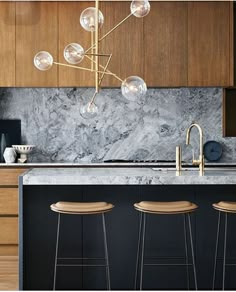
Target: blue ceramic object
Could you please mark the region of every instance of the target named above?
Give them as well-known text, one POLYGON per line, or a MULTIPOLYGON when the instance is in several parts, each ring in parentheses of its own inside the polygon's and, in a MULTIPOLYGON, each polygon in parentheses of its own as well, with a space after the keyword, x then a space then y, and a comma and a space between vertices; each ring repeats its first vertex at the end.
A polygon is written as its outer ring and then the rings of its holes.
POLYGON ((222 146, 219 142, 213 141, 207 141, 204 145, 204 155, 207 160, 212 162, 217 161, 221 158, 222 154, 223 151, 222 146))

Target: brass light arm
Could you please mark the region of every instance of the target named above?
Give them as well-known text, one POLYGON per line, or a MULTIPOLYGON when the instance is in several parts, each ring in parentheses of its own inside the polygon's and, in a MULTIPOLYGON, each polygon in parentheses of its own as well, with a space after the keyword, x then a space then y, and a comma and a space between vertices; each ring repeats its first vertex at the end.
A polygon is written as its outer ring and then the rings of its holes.
POLYGON ((89 107, 94 103, 96 96, 98 92, 95 91, 93 96, 89 104, 89 107))
MULTIPOLYGON (((113 32, 115 30, 122 24, 127 20, 134 14, 132 13, 131 13, 116 25, 109 31, 103 36, 97 41, 100 42, 113 32)), ((92 49, 95 45, 95 44, 91 45, 85 52, 85 54, 92 49)))
MULTIPOLYGON (((114 73, 113 73, 109 70, 107 69, 105 74, 108 74, 109 76, 109 74, 113 76, 115 78, 121 82, 123 82, 123 79, 122 79, 114 73)), ((103 65, 99 64, 99 67, 103 69, 105 68, 103 65)), ((86 57, 90 60, 92 60, 89 56, 85 55, 85 57, 86 57)))
MULTIPOLYGON (((110 57, 111 54, 99 54, 101 53, 97 54, 90 54, 86 53, 86 54, 83 55, 86 56, 97 56, 106 57, 110 57)), ((95 62, 95 61, 94 60, 94 62, 95 62)))
POLYGON ((101 77, 99 81, 99 86, 100 86, 105 75, 105 73, 109 64, 112 57, 112 55, 111 53, 104 68, 104 72, 103 72, 101 77))
MULTIPOLYGON (((53 64, 61 66, 73 68, 87 71, 92 72, 96 72, 96 70, 88 69, 90 68, 81 67, 73 65, 66 64, 57 62, 53 62, 53 64)), ((98 71, 98 73, 110 75, 115 77, 115 78, 117 77, 114 73, 106 71, 107 72, 102 71, 98 71)))

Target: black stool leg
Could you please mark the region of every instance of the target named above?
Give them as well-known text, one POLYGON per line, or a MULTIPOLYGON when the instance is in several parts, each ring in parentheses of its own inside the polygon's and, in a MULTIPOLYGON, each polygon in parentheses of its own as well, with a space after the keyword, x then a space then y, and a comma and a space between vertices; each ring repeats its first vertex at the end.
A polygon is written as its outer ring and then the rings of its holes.
POLYGON ((192 259, 193 268, 194 278, 195 287, 196 291, 198 289, 197 286, 197 280, 196 271, 195 258, 193 244, 192 234, 191 223, 190 215, 189 213, 187 214, 188 218, 189 227, 190 243, 191 247, 192 259))
POLYGON ((185 249, 186 264, 186 268, 187 284, 187 288, 189 291, 190 287, 189 282, 190 284, 189 276, 189 272, 188 257, 188 251, 187 236, 186 220, 186 217, 184 213, 183 217, 184 223, 184 233, 185 249))
POLYGON ((222 289, 225 290, 225 276, 226 260, 226 252, 227 236, 227 212, 225 212, 225 225, 224 240, 224 247, 223 262, 223 277, 222 281, 223 279, 222 289))
POLYGON ((56 280, 57 266, 58 250, 59 237, 60 229, 60 213, 58 213, 58 219, 57 230, 56 245, 55 257, 54 270, 54 275, 53 286, 53 290, 55 290, 56 286, 56 280))
POLYGON ((143 216, 143 212, 139 212, 139 226, 138 243, 137 253, 136 262, 135 278, 134 285, 134 290, 138 289, 137 288, 137 280, 138 274, 139 258, 140 250, 141 234, 142 226, 143 216))
POLYGON ((141 255, 140 272, 140 290, 142 290, 143 276, 144 259, 144 255, 145 241, 145 237, 146 221, 146 213, 143 213, 143 222, 142 239, 141 255))
POLYGON ((106 276, 107 286, 107 290, 111 290, 110 279, 109 261, 108 254, 107 239, 106 232, 105 215, 103 212, 102 217, 103 225, 104 241, 105 258, 106 264, 106 276))
POLYGON ((213 278, 212 290, 216 289, 215 288, 215 279, 216 275, 217 259, 218 252, 219 238, 220 227, 221 219, 221 213, 219 210, 218 215, 218 222, 217 229, 216 244, 215 254, 214 263, 213 278))

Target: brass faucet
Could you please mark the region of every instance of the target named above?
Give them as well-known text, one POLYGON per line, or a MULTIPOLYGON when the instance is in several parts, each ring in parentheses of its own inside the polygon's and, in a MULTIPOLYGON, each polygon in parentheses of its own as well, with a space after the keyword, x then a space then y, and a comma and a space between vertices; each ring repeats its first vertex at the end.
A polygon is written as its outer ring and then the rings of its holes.
POLYGON ((204 163, 203 146, 203 133, 202 129, 199 124, 194 123, 193 122, 187 130, 186 141, 186 145, 189 145, 190 143, 190 133, 192 128, 195 127, 198 129, 200 137, 200 150, 199 159, 197 160, 194 159, 194 154, 193 157, 193 162, 192 160, 193 165, 198 165, 199 167, 199 175, 202 176, 204 175, 204 163))

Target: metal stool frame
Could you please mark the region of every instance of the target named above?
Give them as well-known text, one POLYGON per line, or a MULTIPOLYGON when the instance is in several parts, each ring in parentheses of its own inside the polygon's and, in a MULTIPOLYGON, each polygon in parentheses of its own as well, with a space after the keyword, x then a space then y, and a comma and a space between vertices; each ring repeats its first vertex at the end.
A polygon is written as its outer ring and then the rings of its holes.
POLYGON ((185 257, 156 257, 150 259, 167 259, 171 260, 176 259, 184 259, 186 263, 161 264, 155 263, 157 264, 152 264, 144 263, 145 242, 146 224, 146 218, 147 214, 152 215, 159 215, 157 214, 148 213, 140 211, 139 228, 138 245, 136 263, 135 277, 134 286, 134 290, 138 290, 138 273, 139 275, 139 290, 142 290, 143 284, 143 278, 144 266, 185 266, 186 268, 187 288, 189 291, 190 287, 189 270, 189 266, 193 266, 193 270, 194 282, 195 290, 197 290, 197 281, 196 268, 194 251, 193 244, 192 234, 191 223, 190 213, 182 213, 183 217, 184 225, 184 233, 185 257), (190 243, 192 259, 192 265, 189 261, 188 253, 187 234, 187 226, 188 224, 190 243), (139 260, 139 256, 141 256, 141 260, 139 260), (139 268, 140 265, 140 270, 139 268))
MULTIPOLYGON (((55 258, 54 269, 53 286, 53 290, 56 290, 57 266, 63 266, 84 267, 105 267, 106 269, 106 278, 107 290, 111 290, 110 277, 109 260, 107 242, 106 224, 105 219, 105 213, 98 214, 98 215, 102 215, 102 221, 104 240, 104 251, 105 257, 103 258, 59 258, 58 255, 59 240, 60 234, 60 229, 61 213, 58 213, 57 231, 56 240, 55 258), (82 264, 58 264, 58 260, 82 260, 82 264), (83 264, 83 260, 86 260, 105 260, 105 265, 91 264, 83 264)), ((64 214, 67 215, 69 214, 64 214)))
MULTIPOLYGON (((215 288, 216 275, 217 261, 222 260, 223 269, 222 270, 222 290, 225 290, 225 282, 226 270, 226 266, 236 266, 236 263, 227 263, 226 259, 227 241, 228 218, 228 214, 231 213, 236 213, 234 212, 230 212, 218 210, 218 222, 217 227, 216 244, 214 262, 213 279, 212 286, 212 290, 216 289, 215 288), (224 230, 222 230, 224 233, 223 253, 223 258, 218 257, 219 243, 220 232, 221 222, 221 218, 223 214, 220 213, 224 213, 225 220, 224 225, 224 230)), ((236 260, 234 257, 234 259, 232 258, 231 260, 236 260)))

